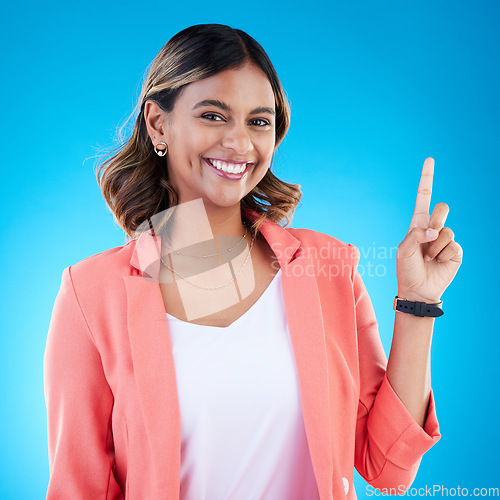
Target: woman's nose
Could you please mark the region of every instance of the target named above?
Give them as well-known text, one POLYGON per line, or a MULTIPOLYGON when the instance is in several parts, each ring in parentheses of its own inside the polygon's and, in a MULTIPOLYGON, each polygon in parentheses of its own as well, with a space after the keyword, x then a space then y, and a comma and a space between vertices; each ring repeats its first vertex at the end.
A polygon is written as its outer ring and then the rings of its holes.
POLYGON ((236 122, 233 126, 228 129, 226 134, 222 142, 222 146, 225 148, 234 150, 238 154, 245 154, 254 149, 252 140, 247 129, 246 125, 236 124, 236 122))

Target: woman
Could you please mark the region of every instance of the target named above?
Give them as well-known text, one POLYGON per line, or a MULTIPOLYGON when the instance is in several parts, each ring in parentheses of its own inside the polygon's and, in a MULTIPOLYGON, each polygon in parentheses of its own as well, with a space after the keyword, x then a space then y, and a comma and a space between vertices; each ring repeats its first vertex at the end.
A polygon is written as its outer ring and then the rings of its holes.
POLYGON ((463 251, 444 224, 449 207, 440 202, 429 216, 433 159, 425 161, 410 230, 398 248, 397 268, 398 288, 394 334, 389 361, 385 358, 372 305, 357 268, 359 253, 356 247, 320 232, 286 227, 300 199, 300 186, 280 181, 271 171, 273 155, 289 127, 289 106, 274 68, 260 45, 244 32, 221 24, 191 26, 172 37, 153 61, 139 99, 140 111, 130 140, 99 169, 98 180, 104 196, 117 221, 131 239, 127 244, 102 252, 65 269, 51 319, 44 361, 45 396, 47 405, 50 476, 47 498, 212 499, 310 499, 357 498, 353 485, 353 467, 375 488, 400 494, 411 485, 423 454, 441 438, 430 381, 430 348, 434 318, 442 313, 440 297, 460 267, 463 251))

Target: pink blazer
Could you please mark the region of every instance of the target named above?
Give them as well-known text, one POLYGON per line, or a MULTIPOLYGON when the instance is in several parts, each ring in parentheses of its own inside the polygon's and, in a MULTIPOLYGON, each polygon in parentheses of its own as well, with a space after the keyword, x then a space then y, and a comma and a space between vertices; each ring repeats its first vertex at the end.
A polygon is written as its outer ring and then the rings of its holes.
MULTIPOLYGON (((64 269, 60 288, 54 304, 44 356, 44 384, 48 423, 48 445, 50 476, 47 499, 91 499, 178 500, 180 489, 181 434, 175 370, 167 319, 159 284, 147 278, 159 270, 158 237, 144 232, 140 238, 92 256, 64 269)), ((414 480, 423 454, 440 439, 439 429, 432 390, 426 421, 423 428, 413 419, 388 382, 385 371, 387 360, 379 337, 378 326, 372 304, 357 268, 359 249, 333 237, 313 230, 287 228, 267 220, 260 230, 274 251, 281 267, 285 308, 297 370, 304 421, 315 476, 321 499, 356 498, 353 482, 353 467, 375 488, 408 488, 414 480)))

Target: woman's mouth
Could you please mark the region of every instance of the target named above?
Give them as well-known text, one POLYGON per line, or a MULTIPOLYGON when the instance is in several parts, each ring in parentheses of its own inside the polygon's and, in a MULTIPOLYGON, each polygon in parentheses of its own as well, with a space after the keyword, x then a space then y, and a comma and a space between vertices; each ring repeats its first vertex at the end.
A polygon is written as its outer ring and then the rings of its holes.
POLYGON ((205 162, 213 172, 222 177, 226 179, 233 180, 239 180, 246 176, 249 170, 253 167, 254 163, 253 162, 241 163, 232 163, 212 158, 204 158, 205 162))

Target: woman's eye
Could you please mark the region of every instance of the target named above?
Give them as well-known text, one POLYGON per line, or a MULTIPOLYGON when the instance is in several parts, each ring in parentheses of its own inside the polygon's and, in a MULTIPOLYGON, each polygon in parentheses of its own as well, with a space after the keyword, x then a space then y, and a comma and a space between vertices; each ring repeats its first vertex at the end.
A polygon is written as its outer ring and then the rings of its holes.
POLYGON ((270 124, 267 120, 261 119, 255 119, 251 121, 254 122, 260 122, 260 124, 256 125, 260 127, 269 126, 270 124))
POLYGON ((221 117, 217 115, 211 113, 207 113, 203 115, 202 114, 202 118, 205 118, 211 121, 219 121, 217 120, 212 119, 214 118, 221 119, 221 117))

